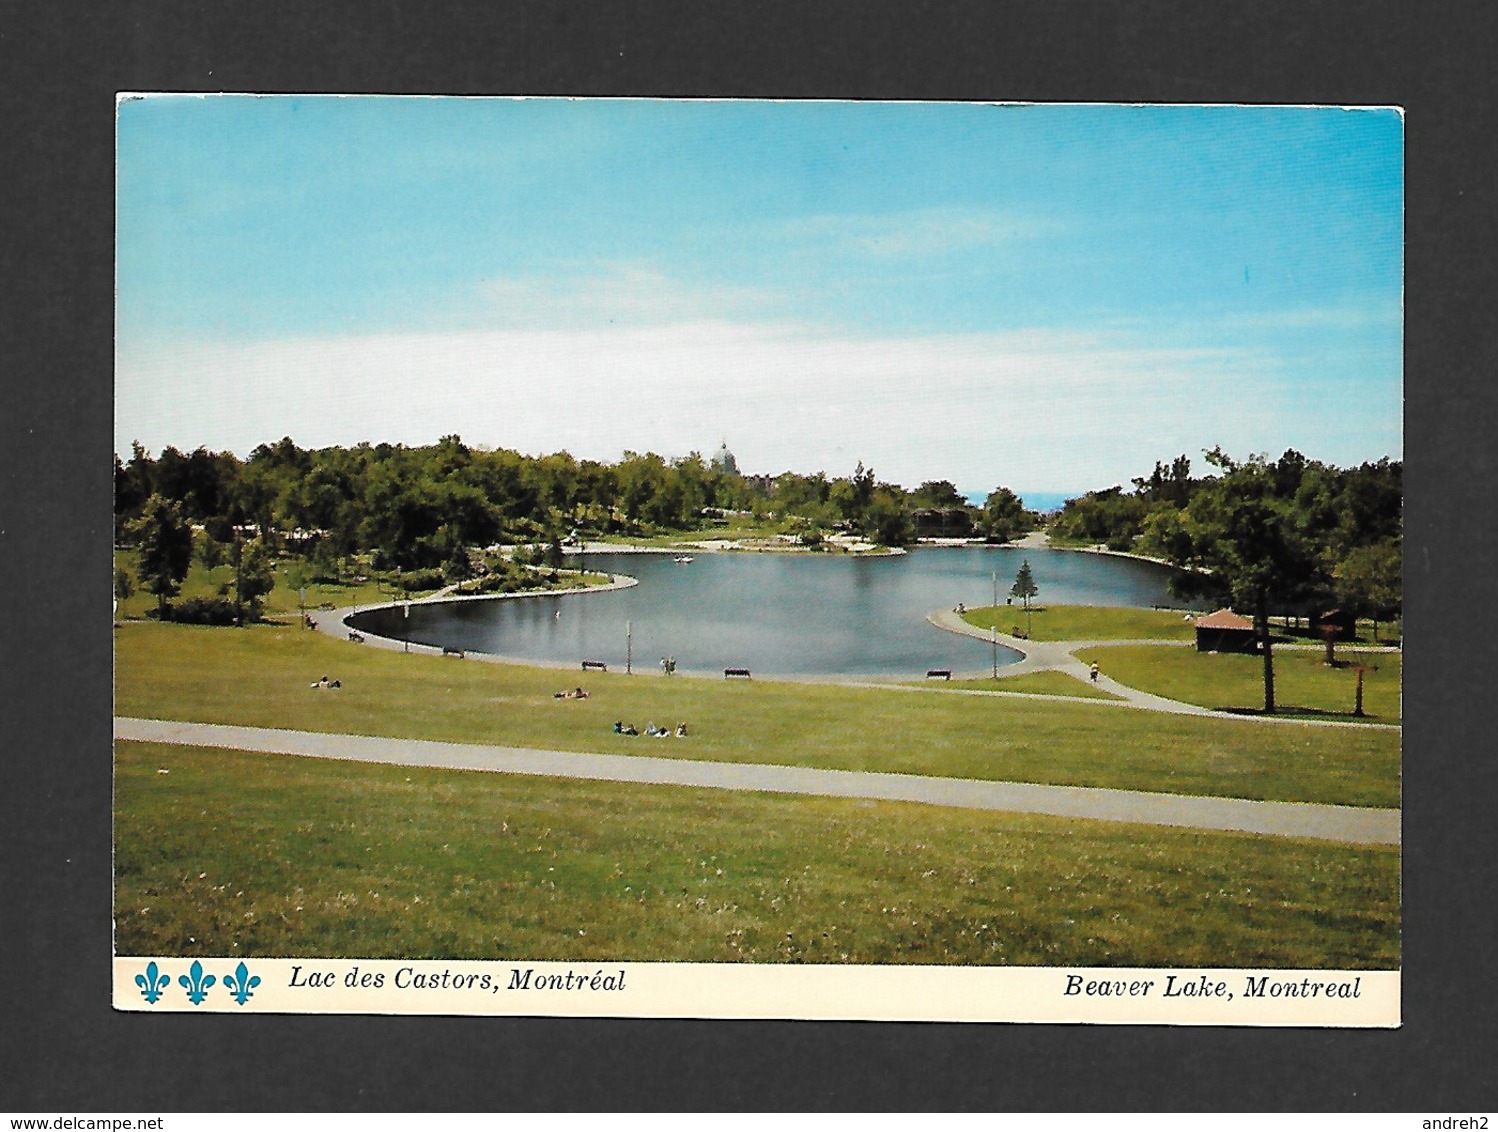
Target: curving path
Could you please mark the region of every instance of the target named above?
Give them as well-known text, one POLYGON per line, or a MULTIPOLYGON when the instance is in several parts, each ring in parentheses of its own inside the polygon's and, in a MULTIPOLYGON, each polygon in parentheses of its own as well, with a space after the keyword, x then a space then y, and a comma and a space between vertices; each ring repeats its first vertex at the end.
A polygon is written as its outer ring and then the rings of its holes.
MULTIPOLYGON (((1095 682, 1090 677, 1090 666, 1077 659, 1074 652, 1088 648, 1136 645, 1191 647, 1191 642, 1172 640, 1133 639, 1080 640, 1060 642, 1043 642, 1014 637, 1000 632, 997 636, 998 643, 1023 654, 1025 659, 1002 669, 1005 677, 1040 671, 1059 671, 1114 695, 1126 706, 1147 710, 1241 721, 1250 720, 1263 723, 1318 727, 1369 728, 1399 730, 1399 725, 1365 723, 1337 720, 1311 720, 1266 716, 1253 716, 1215 710, 1145 692, 1120 683, 1101 673, 1095 682)), ((984 641, 991 640, 990 633, 970 624, 954 611, 942 610, 928 615, 928 621, 939 628, 984 641)), ((1100 699, 1087 702, 1108 703, 1100 699)))
MULTIPOLYGON (((331 610, 323 609, 310 611, 316 630, 322 634, 343 639, 351 639, 352 633, 346 619, 356 614, 397 607, 403 604, 414 605, 516 600, 539 597, 569 597, 627 589, 639 584, 636 578, 626 575, 610 575, 610 581, 606 584, 566 590, 538 590, 507 593, 465 594, 455 592, 458 588, 455 584, 425 597, 405 600, 389 599, 331 610)), ((441 655, 444 651, 439 647, 365 633, 360 636, 364 646, 429 655, 441 655)), ((572 663, 548 662, 523 658, 513 658, 492 654, 473 653, 474 658, 501 663, 512 663, 543 667, 574 667, 572 663)))
POLYGON ((599 780, 923 803, 933 805, 1378 845, 1400 844, 1400 810, 1178 795, 1110 789, 1046 785, 639 756, 591 754, 118 717, 114 721, 115 739, 222 748, 245 751, 379 763, 599 780))

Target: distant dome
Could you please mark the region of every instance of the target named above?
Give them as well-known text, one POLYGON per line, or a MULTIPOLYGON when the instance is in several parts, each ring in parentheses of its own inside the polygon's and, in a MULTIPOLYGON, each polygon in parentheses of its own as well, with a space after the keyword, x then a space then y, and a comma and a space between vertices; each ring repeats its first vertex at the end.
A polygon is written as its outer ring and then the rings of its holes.
POLYGON ((728 449, 725 441, 721 444, 720 448, 711 461, 713 467, 726 474, 733 475, 739 474, 736 458, 728 449))

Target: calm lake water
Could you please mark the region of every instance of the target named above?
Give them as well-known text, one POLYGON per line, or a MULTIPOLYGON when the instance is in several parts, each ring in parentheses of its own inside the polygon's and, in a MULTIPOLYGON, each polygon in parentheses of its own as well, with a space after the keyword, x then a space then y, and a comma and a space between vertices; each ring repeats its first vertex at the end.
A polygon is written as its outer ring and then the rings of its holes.
MULTIPOLYGON (((1109 556, 1042 549, 984 548, 923 548, 900 556, 866 557, 760 553, 703 553, 684 566, 667 554, 589 554, 588 569, 636 577, 640 585, 621 591, 412 606, 408 620, 397 609, 360 614, 356 623, 370 632, 425 644, 575 666, 587 658, 622 671, 629 651, 634 671, 658 672, 661 657, 674 656, 678 672, 721 675, 723 668, 748 668, 758 675, 894 676, 919 679, 931 667, 978 673, 991 668, 991 645, 931 627, 925 616, 936 609, 993 604, 995 574, 1002 603, 1024 559, 1029 561, 1039 594, 1034 603, 1147 607, 1182 604, 1167 593, 1168 570, 1153 564, 1109 556)), ((1018 653, 999 648, 1000 665, 1018 662, 1018 653)), ((1023 627, 1025 614, 1016 601, 1013 624, 1023 627)))

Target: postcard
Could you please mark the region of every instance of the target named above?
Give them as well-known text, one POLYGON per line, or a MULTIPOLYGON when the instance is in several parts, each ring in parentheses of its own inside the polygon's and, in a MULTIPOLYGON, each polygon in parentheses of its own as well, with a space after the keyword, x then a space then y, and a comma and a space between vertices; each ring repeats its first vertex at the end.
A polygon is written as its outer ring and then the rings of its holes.
POLYGON ((1400 1025, 1403 116, 1397 107, 1049 104, 125 93, 117 101, 113 1007, 126 1012, 505 1015, 1386 1027, 1400 1025))

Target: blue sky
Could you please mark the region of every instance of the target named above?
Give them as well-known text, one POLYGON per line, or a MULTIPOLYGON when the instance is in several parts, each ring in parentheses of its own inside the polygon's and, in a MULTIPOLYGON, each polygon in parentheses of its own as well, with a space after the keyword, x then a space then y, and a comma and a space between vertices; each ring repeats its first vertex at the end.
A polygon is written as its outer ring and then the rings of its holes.
POLYGON ((1402 454, 1403 120, 1391 109, 192 96, 148 96, 119 104, 116 447, 249 449, 288 434, 304 447, 386 440, 420 445, 457 431, 471 444, 612 460, 628 449, 680 456, 728 442, 746 471, 849 471, 860 460, 896 483, 949 478, 963 490, 1078 491, 1123 482, 1176 455, 1219 445, 1236 455, 1293 448, 1339 465, 1402 454))

